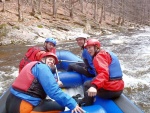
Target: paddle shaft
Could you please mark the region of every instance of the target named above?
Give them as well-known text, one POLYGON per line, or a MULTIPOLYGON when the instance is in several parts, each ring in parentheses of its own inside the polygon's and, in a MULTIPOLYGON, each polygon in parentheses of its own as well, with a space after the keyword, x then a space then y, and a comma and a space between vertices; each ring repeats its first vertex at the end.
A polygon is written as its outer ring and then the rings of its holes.
POLYGON ((83 61, 74 61, 64 60, 60 60, 58 61, 63 62, 76 63, 83 63, 83 61))
POLYGON ((58 81, 60 81, 60 79, 58 75, 58 71, 56 66, 55 64, 56 74, 58 81))

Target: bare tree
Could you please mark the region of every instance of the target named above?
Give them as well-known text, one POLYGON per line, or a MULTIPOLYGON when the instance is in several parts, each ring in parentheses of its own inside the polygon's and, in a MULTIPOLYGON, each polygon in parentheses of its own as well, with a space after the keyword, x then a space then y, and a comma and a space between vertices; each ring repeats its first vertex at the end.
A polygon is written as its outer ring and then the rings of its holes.
POLYGON ((110 10, 109 14, 111 14, 109 16, 111 17, 112 16, 113 8, 112 9, 113 4, 113 0, 110 0, 110 10))
POLYGON ((47 7, 48 6, 52 9, 52 13, 55 18, 56 16, 58 11, 62 11, 61 14, 62 12, 64 16, 68 16, 72 18, 76 15, 79 16, 79 15, 83 15, 84 18, 85 16, 85 22, 87 18, 88 19, 94 21, 98 23, 106 22, 105 19, 111 21, 113 21, 113 17, 115 22, 119 25, 123 25, 126 19, 126 21, 129 21, 135 23, 146 24, 150 24, 150 0, 42 0, 1 0, 3 5, 2 10, 3 11, 7 10, 5 9, 7 8, 9 12, 9 7, 8 5, 4 5, 6 4, 5 1, 10 3, 16 1, 18 2, 18 20, 23 20, 23 13, 25 10, 23 9, 28 9, 32 8, 32 15, 37 17, 41 15, 42 12, 47 12, 47 10, 43 9, 41 9, 41 4, 47 7), (29 3, 28 4, 28 6, 26 6, 25 2, 29 3), (40 15, 36 15, 36 14, 40 14, 40 15))
POLYGON ((41 0, 31 0, 32 8, 32 15, 35 16, 37 14, 41 14, 41 0))
POLYGON ((72 19, 73 17, 73 0, 69 0, 69 11, 70 13, 69 15, 72 19))
POLYGON ((41 0, 39 0, 38 5, 38 13, 41 14, 42 13, 41 10, 41 0))
POLYGON ((124 10, 124 0, 121 0, 120 3, 120 8, 118 20, 117 24, 119 25, 123 25, 124 21, 124 12, 123 14, 124 10))
POLYGON ((56 5, 57 1, 58 0, 53 0, 53 17, 56 17, 57 9, 57 3, 56 5))
POLYGON ((22 1, 18 0, 18 21, 23 21, 23 15, 21 9, 21 2, 22 1))
POLYGON ((148 20, 147 20, 149 24, 150 22, 150 1, 146 1, 148 2, 145 4, 149 4, 147 7, 147 16, 148 20))
POLYGON ((3 6, 3 7, 2 11, 5 12, 5 0, 2 0, 3 6))
POLYGON ((141 24, 144 24, 146 20, 146 0, 143 0, 142 7, 143 7, 142 11, 142 15, 141 24))
POLYGON ((81 12, 83 13, 84 6, 83 5, 83 0, 79 0, 81 8, 81 12))
POLYGON ((72 19, 73 18, 73 14, 75 9, 74 10, 74 5, 77 1, 78 3, 78 0, 69 0, 69 15, 72 19))
POLYGON ((94 3, 94 19, 97 20, 97 16, 98 14, 97 15, 98 5, 98 0, 95 0, 94 3))
POLYGON ((104 10, 104 0, 102 0, 101 8, 100 17, 99 23, 101 24, 102 22, 104 10))

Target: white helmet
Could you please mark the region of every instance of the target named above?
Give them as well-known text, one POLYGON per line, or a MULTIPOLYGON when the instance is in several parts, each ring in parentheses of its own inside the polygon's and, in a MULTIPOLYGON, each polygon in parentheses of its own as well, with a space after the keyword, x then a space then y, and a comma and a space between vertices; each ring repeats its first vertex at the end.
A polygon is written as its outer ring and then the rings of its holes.
POLYGON ((83 38, 86 39, 90 36, 87 34, 81 33, 75 36, 75 40, 79 38, 83 38))

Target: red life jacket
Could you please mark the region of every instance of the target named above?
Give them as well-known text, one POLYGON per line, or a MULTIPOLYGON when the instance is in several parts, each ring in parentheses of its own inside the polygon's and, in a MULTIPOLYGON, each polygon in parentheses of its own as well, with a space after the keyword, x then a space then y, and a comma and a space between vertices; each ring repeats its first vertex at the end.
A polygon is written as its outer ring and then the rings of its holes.
POLYGON ((21 71, 19 75, 16 79, 12 85, 12 87, 16 90, 20 92, 22 92, 31 96, 40 98, 44 99, 46 98, 46 94, 44 90, 43 89, 43 88, 39 82, 34 76, 31 71, 32 67, 38 63, 38 61, 33 61, 35 62, 32 62, 25 66, 22 71, 21 71))
POLYGON ((32 61, 37 61, 36 56, 36 54, 40 51, 47 51, 42 47, 33 47, 29 48, 25 55, 25 57, 20 61, 19 68, 19 73, 25 65, 32 61))

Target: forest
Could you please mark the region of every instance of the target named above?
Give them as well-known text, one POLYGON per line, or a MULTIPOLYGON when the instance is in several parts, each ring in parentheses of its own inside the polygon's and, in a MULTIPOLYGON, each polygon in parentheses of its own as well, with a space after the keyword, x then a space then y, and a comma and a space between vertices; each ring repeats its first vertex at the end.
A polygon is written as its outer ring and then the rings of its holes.
POLYGON ((102 35, 106 35, 111 33, 124 32, 128 32, 131 30, 137 30, 142 27, 150 25, 150 0, 0 0, 0 41, 1 41, 0 45, 13 44, 20 42, 22 43, 27 42, 32 42, 32 39, 36 39, 40 37, 45 38, 47 33, 51 33, 56 39, 61 40, 65 39, 66 40, 72 40, 75 33, 76 29, 84 29, 80 31, 86 33, 92 36, 102 35), (41 27, 41 29, 37 31, 34 30, 41 27), (73 34, 68 34, 70 33, 67 31, 74 32, 73 34), (43 29, 45 28, 49 31, 47 32, 43 29), (32 28, 36 26, 37 28, 32 28), (10 41, 6 40, 9 39, 10 41), (41 31, 41 33, 38 32, 41 31))
MULTIPOLYGON (((109 22, 113 22, 117 24, 118 25, 123 25, 126 21, 129 22, 140 24, 149 25, 150 23, 150 0, 0 0, 1 12, 8 12, 16 14, 17 17, 15 21, 23 21, 25 17, 24 13, 27 13, 33 16, 38 17, 37 15, 40 15, 47 14, 57 18, 57 15, 60 14, 67 16, 65 17, 70 17, 70 19, 74 19, 74 18, 82 16, 86 17, 86 21, 91 20, 95 22, 96 24, 100 25, 103 23, 109 24, 109 22)), ((9 15, 4 15, 6 16, 5 18, 2 14, 0 18, 1 22, 8 19, 9 22, 9 15)))

